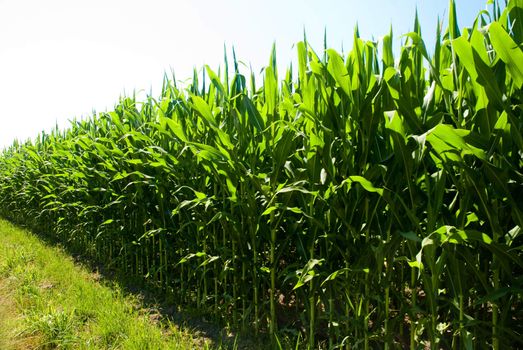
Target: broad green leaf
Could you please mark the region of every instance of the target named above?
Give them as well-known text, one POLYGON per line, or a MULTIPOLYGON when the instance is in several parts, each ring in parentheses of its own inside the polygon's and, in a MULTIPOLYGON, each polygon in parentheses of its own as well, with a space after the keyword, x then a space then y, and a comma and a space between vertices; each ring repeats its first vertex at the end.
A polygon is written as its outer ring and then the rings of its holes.
POLYGON ((165 118, 160 119, 163 121, 167 124, 170 130, 182 141, 187 142, 187 139, 183 130, 182 126, 176 121, 170 118, 165 117, 165 118))
POLYGON ((205 65, 206 70, 208 75, 211 80, 211 81, 222 95, 226 96, 226 91, 223 85, 222 84, 220 79, 212 69, 207 65, 205 65))
POLYGON ((252 102, 248 97, 244 95, 242 98, 242 103, 245 109, 249 119, 250 124, 257 130, 261 132, 264 128, 264 122, 262 117, 257 109, 252 102))
POLYGON ((387 118, 386 128, 391 130, 397 133, 406 141, 407 138, 404 126, 402 121, 397 111, 393 110, 395 111, 389 111, 385 112, 386 120, 387 118))
POLYGON ((446 124, 440 124, 428 132, 426 139, 437 153, 445 159, 453 161, 461 161, 463 156, 469 154, 473 155, 481 159, 486 159, 486 155, 484 151, 467 143, 463 138, 471 133, 467 130, 461 129, 455 129, 451 126, 446 124))
POLYGON ((381 188, 375 188, 372 183, 368 180, 361 176, 350 176, 342 182, 340 186, 340 187, 344 185, 345 184, 347 184, 349 188, 352 183, 359 183, 365 190, 369 192, 378 193, 379 195, 383 195, 383 189, 381 188))
POLYGON ((389 32, 389 34, 384 36, 382 40, 383 59, 384 69, 388 67, 393 67, 394 65, 393 49, 392 44, 393 38, 392 25, 389 32))
POLYGON ((506 64, 508 69, 518 88, 521 88, 523 84, 523 53, 521 48, 513 40, 510 36, 501 26, 498 22, 492 22, 489 27, 489 35, 494 49, 501 59, 506 64))
POLYGON ((349 75, 342 58, 340 56, 336 51, 332 49, 328 49, 327 52, 329 58, 327 68, 329 72, 339 85, 342 90, 348 97, 352 97, 351 88, 351 78, 349 75))
POLYGON ((384 74, 384 79, 386 82, 390 93, 393 99, 398 99, 400 98, 399 87, 399 78, 398 73, 396 69, 392 67, 387 67, 384 74))
MULTIPOLYGON (((489 99, 499 107, 503 106, 502 99, 502 95, 497 83, 494 73, 490 67, 482 60, 480 56, 467 40, 466 38, 462 36, 452 41, 452 45, 462 64, 469 74, 472 81, 478 84, 485 89, 485 91, 489 99)), ((482 90, 478 90, 477 93, 480 94, 482 90)))
POLYGON ((203 117, 211 126, 217 127, 217 125, 216 121, 208 104, 199 96, 192 95, 191 98, 195 111, 197 111, 199 115, 203 117))

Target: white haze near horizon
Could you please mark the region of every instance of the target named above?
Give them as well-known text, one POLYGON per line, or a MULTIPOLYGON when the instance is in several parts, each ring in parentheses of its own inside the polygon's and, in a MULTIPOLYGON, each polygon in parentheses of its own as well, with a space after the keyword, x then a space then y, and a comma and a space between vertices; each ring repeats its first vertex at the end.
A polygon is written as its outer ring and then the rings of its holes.
MULTIPOLYGON (((42 130, 49 131, 56 125, 60 128, 66 127, 71 119, 91 116, 93 111, 101 112, 111 109, 122 95, 137 91, 143 96, 150 93, 157 96, 165 72, 175 71, 178 80, 190 79, 193 70, 207 64, 216 71, 223 61, 224 45, 230 50, 234 44, 238 60, 244 62, 243 73, 248 74, 250 64, 256 73, 267 63, 273 41, 277 46, 277 57, 281 76, 295 55, 293 44, 303 39, 304 28, 308 40, 318 53, 323 49, 323 35, 326 27, 328 47, 348 51, 352 45, 353 29, 358 22, 361 38, 378 40, 392 26, 395 34, 394 45, 399 48, 402 34, 411 31, 417 6, 424 39, 429 50, 433 47, 437 18, 447 20, 448 0, 369 0, 364 2, 353 0, 278 0, 256 1, 224 0, 220 1, 204 0, 195 1, 161 0, 138 1, 132 0, 0 0, 0 149, 12 144, 14 139, 24 140, 36 137, 42 130)), ((458 14, 460 26, 471 26, 478 11, 485 8, 486 0, 458 0, 458 14)))

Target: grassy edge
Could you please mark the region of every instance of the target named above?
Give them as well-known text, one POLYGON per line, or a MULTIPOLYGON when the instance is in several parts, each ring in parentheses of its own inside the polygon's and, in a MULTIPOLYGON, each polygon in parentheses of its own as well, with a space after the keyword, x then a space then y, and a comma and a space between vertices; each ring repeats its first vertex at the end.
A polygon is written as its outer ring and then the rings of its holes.
POLYGON ((11 298, 8 297, 8 292, 6 291, 6 287, 2 280, 0 280, 0 349, 2 349, 10 347, 7 341, 10 337, 9 330, 9 326, 13 319, 15 319, 15 315, 13 315, 11 298))
POLYGON ((15 349, 41 347, 52 347, 90 349, 188 349, 196 347, 206 347, 201 339, 197 339, 187 332, 181 330, 172 324, 159 324, 151 312, 140 307, 140 302, 136 297, 125 295, 117 286, 110 288, 100 281, 97 275, 74 263, 72 259, 58 248, 47 246, 31 233, 16 227, 4 220, 0 219, 0 316, 0 349, 15 349))

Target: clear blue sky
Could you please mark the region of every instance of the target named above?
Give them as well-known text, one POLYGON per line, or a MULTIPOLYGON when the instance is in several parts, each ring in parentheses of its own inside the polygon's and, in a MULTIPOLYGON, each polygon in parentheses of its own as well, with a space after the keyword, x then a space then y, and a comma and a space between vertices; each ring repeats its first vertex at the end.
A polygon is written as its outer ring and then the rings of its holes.
MULTIPOLYGON (((112 107, 122 93, 135 90, 158 91, 164 71, 174 70, 179 80, 190 78, 193 68, 208 64, 216 69, 223 59, 223 45, 235 46, 238 58, 258 70, 267 62, 272 43, 276 42, 280 67, 286 67, 296 53, 293 44, 302 40, 304 27, 309 41, 319 53, 323 48, 323 31, 327 29, 329 47, 348 50, 352 46, 353 29, 357 22, 363 39, 378 39, 393 26, 396 48, 400 45, 400 35, 411 31, 417 5, 424 38, 430 51, 434 41, 437 17, 447 20, 448 0, 267 0, 263 1, 219 0, 182 1, 174 0, 0 0, 0 148, 12 143, 14 138, 23 139, 33 137, 42 130, 50 130, 56 123, 63 128, 74 117, 89 116, 93 109, 103 111, 112 107)), ((471 26, 477 13, 486 7, 486 0, 457 0, 460 27, 471 26)))

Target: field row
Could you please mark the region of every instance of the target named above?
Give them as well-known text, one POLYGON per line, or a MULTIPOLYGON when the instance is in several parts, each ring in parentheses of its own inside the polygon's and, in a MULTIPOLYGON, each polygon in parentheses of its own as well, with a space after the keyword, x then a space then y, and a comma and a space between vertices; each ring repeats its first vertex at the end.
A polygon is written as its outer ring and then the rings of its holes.
POLYGON ((297 43, 298 66, 279 78, 274 49, 260 85, 240 71, 235 57, 217 72, 207 67, 184 89, 166 77, 160 98, 141 101, 124 97, 113 110, 73 124, 69 129, 40 135, 34 142, 14 144, 0 158, 0 214, 54 236, 108 266, 153 285, 173 303, 203 311, 221 325, 271 338, 274 346, 300 343, 311 348, 395 348, 399 347, 472 348, 488 344, 495 349, 520 347, 523 323, 522 286, 523 169, 522 104, 523 66, 523 8, 520 1, 511 0, 502 11, 495 0, 493 13, 481 13, 471 28, 458 29, 451 0, 447 30, 438 27, 436 45, 429 56, 416 15, 413 31, 407 34, 398 56, 394 57, 392 30, 378 42, 361 40, 356 28, 352 50, 345 57, 330 48, 318 54, 304 41, 297 43))

